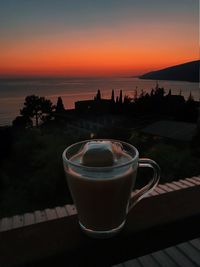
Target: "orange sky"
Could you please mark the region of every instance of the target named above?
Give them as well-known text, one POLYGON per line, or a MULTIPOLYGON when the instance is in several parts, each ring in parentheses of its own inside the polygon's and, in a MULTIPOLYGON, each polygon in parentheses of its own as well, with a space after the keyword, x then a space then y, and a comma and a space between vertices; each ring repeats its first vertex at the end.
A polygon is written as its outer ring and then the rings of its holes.
POLYGON ((56 31, 57 27, 52 26, 52 31, 43 32, 25 33, 17 31, 14 35, 7 34, 0 44, 0 76, 47 76, 51 75, 60 76, 82 76, 138 75, 153 70, 179 64, 199 58, 198 35, 198 27, 191 18, 184 21, 180 20, 176 20, 154 21, 134 21, 129 17, 124 17, 122 21, 113 25, 99 25, 92 27, 81 27, 73 28, 67 27, 56 31))

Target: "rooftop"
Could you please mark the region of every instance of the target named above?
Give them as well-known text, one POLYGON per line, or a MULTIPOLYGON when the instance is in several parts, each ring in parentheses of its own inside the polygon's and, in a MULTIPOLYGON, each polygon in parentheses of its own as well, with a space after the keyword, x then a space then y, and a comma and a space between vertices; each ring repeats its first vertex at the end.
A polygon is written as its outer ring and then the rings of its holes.
POLYGON ((193 123, 180 122, 174 121, 159 121, 149 125, 143 129, 143 132, 150 134, 156 135, 173 139, 183 141, 191 141, 196 131, 197 127, 197 125, 193 123))

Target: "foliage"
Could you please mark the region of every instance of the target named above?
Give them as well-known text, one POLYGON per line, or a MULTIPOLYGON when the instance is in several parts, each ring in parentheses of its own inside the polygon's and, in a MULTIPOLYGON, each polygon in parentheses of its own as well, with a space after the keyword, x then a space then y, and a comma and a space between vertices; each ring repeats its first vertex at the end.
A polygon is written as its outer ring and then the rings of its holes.
POLYGON ((13 127, 14 128, 16 129, 29 128, 33 126, 33 122, 32 121, 29 117, 24 115, 25 116, 18 116, 14 119, 12 123, 13 127))
POLYGON ((49 119, 54 109, 52 102, 44 97, 34 96, 36 95, 30 95, 25 98, 24 107, 20 110, 20 114, 25 117, 31 119, 35 119, 36 126, 38 127, 39 123, 39 121, 43 121, 43 122, 49 119))
POLYGON ((194 100, 192 94, 186 101, 181 94, 177 95, 172 95, 171 89, 166 93, 164 88, 162 88, 157 84, 155 88, 150 91, 152 92, 146 93, 143 89, 138 97, 137 88, 133 97, 133 99, 125 95, 123 98, 122 90, 120 90, 120 95, 116 97, 116 101, 114 101, 114 89, 112 92, 110 100, 105 101, 105 99, 102 99, 100 89, 97 93, 92 104, 92 108, 81 109, 81 106, 86 103, 82 102, 78 109, 80 109, 83 113, 92 114, 97 113, 97 111, 102 114, 112 114, 123 115, 129 117, 133 116, 140 117, 141 115, 158 116, 163 116, 171 118, 182 121, 192 122, 196 122, 198 117, 198 102, 194 100))
POLYGON ((111 96, 111 100, 114 104, 115 100, 115 97, 114 90, 112 90, 111 96))
POLYGON ((200 171, 200 157, 194 154, 194 151, 190 145, 191 144, 176 141, 168 140, 160 137, 144 134, 134 133, 130 139, 129 142, 136 146, 140 152, 140 157, 148 157, 154 160, 158 163, 161 168, 161 183, 169 182, 183 178, 192 176, 199 175, 200 171))
MULTIPOLYGON (((13 127, 7 128, 0 128, 0 144, 1 148, 0 159, 0 217, 23 213, 45 208, 59 206, 72 202, 71 196, 68 189, 63 169, 61 156, 64 149, 69 145, 73 143, 84 139, 88 139, 88 132, 83 134, 83 130, 78 137, 77 127, 73 127, 74 120, 79 119, 75 116, 69 116, 66 123, 65 113, 60 115, 61 119, 50 120, 50 119, 55 108, 51 102, 43 97, 33 95, 26 97, 24 105, 19 116, 13 121, 13 127), (32 127, 34 121, 37 127, 32 127), (39 122, 47 122, 42 124, 39 122)), ((138 131, 134 131, 121 118, 119 123, 100 128, 95 133, 95 138, 110 138, 127 141, 137 147, 140 152, 140 157, 148 157, 154 159, 161 166, 161 183, 168 182, 182 178, 200 174, 200 135, 198 132, 191 144, 174 141, 155 136, 144 134, 138 131)), ((164 89, 157 87, 147 94, 143 91, 139 98, 137 95, 137 89, 133 100, 126 95, 123 102, 122 90, 120 93, 120 98, 116 97, 116 103, 113 90, 111 100, 111 113, 120 114, 124 118, 129 117, 128 124, 134 115, 141 114, 151 114, 172 115, 172 117, 191 121, 195 121, 197 116, 197 105, 191 96, 186 102, 182 96, 173 96, 170 90, 166 96, 164 89)), ((64 111, 64 106, 61 98, 58 98, 56 109, 58 113, 64 111)), ((98 90, 95 103, 94 108, 97 108, 99 103, 101 103, 101 92, 98 90)), ((79 115, 84 119, 84 114, 79 115)))
POLYGON ((1 169, 1 164, 4 160, 9 154, 11 151, 11 150, 13 143, 13 133, 11 127, 0 127, 0 167, 1 169))
POLYGON ((102 91, 98 90, 96 95, 94 99, 95 100, 96 100, 100 101, 101 99, 101 92, 102 91))
POLYGON ((58 97, 57 103, 56 106, 55 110, 56 108, 56 112, 61 112, 65 110, 62 99, 61 97, 58 97))
POLYGON ((28 211, 63 205, 71 202, 71 198, 64 175, 61 156, 64 149, 70 144, 74 142, 73 137, 67 136, 59 131, 52 132, 50 133, 41 131, 40 129, 33 129, 26 131, 16 132, 13 142, 10 154, 5 157, 1 165, 0 174, 0 191, 1 195, 0 202, 0 216, 9 216, 15 213, 24 213, 28 211))
MULTIPOLYGON (((88 139, 85 135, 77 139, 77 135, 73 135, 65 131, 64 126, 52 122, 47 125, 43 125, 42 127, 16 131, 11 128, 5 131, 0 131, 1 139, 9 143, 10 148, 8 150, 4 149, 7 153, 3 154, 3 160, 1 161, 0 176, 0 217, 9 216, 16 214, 28 212, 49 207, 61 206, 72 201, 67 185, 63 169, 61 156, 64 149, 69 145, 75 142, 88 139)), ((97 138, 113 138, 127 141, 137 147, 140 152, 140 157, 148 157, 157 161, 161 168, 162 173, 161 178, 161 183, 168 182, 182 178, 200 174, 200 157, 194 153, 194 147, 188 144, 175 142, 154 136, 140 133, 137 131, 132 131, 132 135, 124 129, 108 128, 98 132, 97 138)))

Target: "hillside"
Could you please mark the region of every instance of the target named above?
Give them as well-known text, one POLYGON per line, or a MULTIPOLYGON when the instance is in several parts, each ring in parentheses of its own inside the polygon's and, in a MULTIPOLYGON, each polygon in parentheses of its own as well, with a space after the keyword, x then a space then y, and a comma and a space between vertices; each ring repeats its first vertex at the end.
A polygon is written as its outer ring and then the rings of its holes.
POLYGON ((145 74, 139 77, 140 79, 144 79, 163 80, 175 80, 184 81, 195 82, 199 82, 199 65, 200 61, 199 60, 195 60, 197 61, 194 61, 178 65, 170 67, 156 71, 153 71, 145 74))

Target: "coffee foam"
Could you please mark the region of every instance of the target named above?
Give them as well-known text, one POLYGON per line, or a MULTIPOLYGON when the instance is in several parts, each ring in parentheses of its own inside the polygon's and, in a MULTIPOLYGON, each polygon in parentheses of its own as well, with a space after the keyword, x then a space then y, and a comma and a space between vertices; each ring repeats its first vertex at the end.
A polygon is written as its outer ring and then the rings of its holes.
POLYGON ((82 157, 81 162, 84 166, 97 167, 112 166, 114 162, 114 156, 111 142, 107 141, 93 141, 86 143, 82 151, 82 157))
POLYGON ((106 141, 91 141, 87 143, 86 143, 83 148, 80 152, 81 158, 81 164, 85 166, 96 167, 103 167, 116 165, 117 161, 124 155, 121 144, 116 142, 106 141))
POLYGON ((118 142, 114 142, 105 140, 107 141, 90 141, 85 144, 79 151, 79 152, 69 159, 73 162, 80 165, 87 167, 114 167, 125 163, 131 161, 132 157, 128 152, 124 150, 122 145, 118 142))

